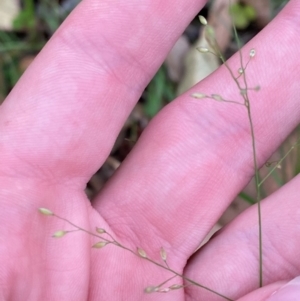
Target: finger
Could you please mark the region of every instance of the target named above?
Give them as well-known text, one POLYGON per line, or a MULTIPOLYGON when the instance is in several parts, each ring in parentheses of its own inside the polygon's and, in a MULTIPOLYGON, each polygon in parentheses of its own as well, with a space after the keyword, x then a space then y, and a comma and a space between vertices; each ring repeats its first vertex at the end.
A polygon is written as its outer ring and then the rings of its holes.
MULTIPOLYGON (((134 149, 96 200, 94 204, 117 234, 126 239, 132 239, 132 244, 142 246, 155 257, 161 245, 165 245, 169 253, 173 253, 174 264, 184 266, 185 262, 236 195, 251 179, 254 169, 250 128, 246 109, 242 106, 205 100, 195 100, 190 97, 191 92, 218 93, 227 99, 239 99, 239 93, 232 78, 228 74, 223 66, 218 71, 172 103, 157 116, 145 131, 134 149)), ((300 106, 298 101, 299 87, 296 83, 300 80, 297 42, 300 38, 296 30, 299 18, 295 13, 300 3, 292 0, 279 17, 257 37, 244 47, 242 51, 246 58, 251 48, 255 48, 258 56, 248 65, 247 74, 249 86, 261 85, 263 89, 257 94, 249 92, 251 101, 258 161, 260 165, 266 161, 283 140, 294 128, 298 122, 300 106), (282 58, 286 58, 279 77, 277 71, 282 58), (280 44, 280 51, 272 51, 280 44)), ((233 70, 238 70, 240 57, 236 56, 228 62, 233 70)))
POLYGON ((243 297, 238 299, 237 301, 254 301, 252 300, 259 301, 264 301, 282 286, 287 283, 285 282, 278 282, 274 283, 256 290, 255 291, 250 293, 243 297))
POLYGON ((61 27, 29 68, 1 108, 0 112, 1 150, 2 162, 9 162, 9 169, 1 165, 1 171, 8 175, 25 174, 29 177, 58 179, 70 182, 77 181, 83 186, 92 174, 106 158, 123 124, 143 90, 162 62, 176 40, 196 13, 204 4, 205 0, 188 2, 182 0, 172 1, 119 1, 114 4, 110 1, 87 0, 82 2, 61 27))
POLYGON ((284 301, 292 300, 296 300, 299 298, 300 290, 300 277, 297 277, 295 278, 283 286, 281 287, 276 291, 268 298, 267 297, 266 301, 279 301, 286 300, 284 301))
MULTIPOLYGON (((186 275, 191 278, 218 291, 235 300, 252 291, 259 287, 259 260, 258 227, 257 206, 253 206, 237 218, 225 228, 191 259, 186 269, 186 275)), ((263 253, 263 285, 294 278, 300 273, 300 260, 299 253, 300 243, 299 218, 300 218, 298 189, 300 182, 300 176, 297 177, 262 202, 262 231, 263 235, 262 239, 263 253)), ((188 294, 192 300, 202 300, 208 297, 207 292, 202 292, 202 290, 195 290, 192 286, 187 288, 188 294)), ((209 300, 220 300, 220 298, 210 294, 209 300)))

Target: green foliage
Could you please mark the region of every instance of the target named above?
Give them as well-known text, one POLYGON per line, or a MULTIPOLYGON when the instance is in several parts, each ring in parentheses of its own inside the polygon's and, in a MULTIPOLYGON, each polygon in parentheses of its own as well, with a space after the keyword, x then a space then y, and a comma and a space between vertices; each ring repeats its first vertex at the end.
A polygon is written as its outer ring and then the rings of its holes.
POLYGON ((31 41, 30 39, 24 38, 22 39, 13 32, 0 31, 0 75, 1 73, 0 82, 0 93, 2 99, 7 95, 16 83, 21 75, 22 71, 20 67, 20 62, 24 55, 24 53, 31 52, 39 51, 43 46, 44 42, 31 41))
POLYGON ((14 21, 13 26, 16 30, 31 29, 33 29, 36 25, 36 20, 34 8, 34 0, 25 0, 24 3, 24 8, 19 14, 14 21))
POLYGON ((60 25, 74 7, 80 0, 73 1, 68 7, 60 5, 58 0, 41 0, 37 3, 33 0, 22 0, 23 7, 20 13, 18 14, 13 23, 13 31, 0 31, 0 98, 1 100, 6 97, 20 77, 22 73, 20 66, 22 59, 28 55, 28 54, 33 55, 40 51, 47 41, 60 25))
POLYGON ((12 34, 5 32, 0 31, 0 54, 1 52, 0 61, 0 71, 1 75, 0 80, 0 92, 3 99, 7 95, 10 90, 18 80, 20 75, 17 59, 14 55, 7 52, 7 49, 12 47, 17 41, 16 37, 12 34))
POLYGON ((251 6, 247 5, 243 5, 238 3, 231 5, 231 12, 233 19, 234 24, 237 29, 244 29, 248 27, 250 23, 256 19, 256 13, 255 9, 251 6))
POLYGON ((173 99, 175 95, 175 91, 171 81, 169 80, 167 74, 166 69, 163 65, 158 71, 148 86, 145 97, 144 111, 148 117, 152 117, 156 115, 162 108, 165 104, 173 99))
POLYGON ((256 200, 255 200, 248 194, 244 192, 241 192, 239 195, 239 197, 248 203, 252 205, 256 203, 256 200))

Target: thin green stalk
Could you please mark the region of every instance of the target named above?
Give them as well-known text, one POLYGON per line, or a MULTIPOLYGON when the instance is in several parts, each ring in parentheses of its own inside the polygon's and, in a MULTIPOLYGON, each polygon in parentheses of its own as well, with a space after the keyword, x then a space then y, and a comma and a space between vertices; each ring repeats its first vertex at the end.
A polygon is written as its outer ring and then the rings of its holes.
MULTIPOLYGON (((252 143, 252 149, 254 165, 255 180, 256 186, 256 198, 258 209, 259 239, 259 287, 261 287, 263 282, 263 271, 262 248, 262 229, 261 206, 260 202, 261 200, 261 192, 259 184, 259 174, 256 149, 254 129, 251 112, 250 101, 249 102, 248 92, 249 88, 248 87, 245 71, 248 65, 250 60, 255 56, 255 50, 251 49, 249 53, 249 60, 244 67, 243 61, 243 57, 241 51, 240 43, 235 26, 233 22, 234 35, 238 45, 240 62, 240 67, 239 72, 240 74, 237 78, 234 74, 232 70, 229 66, 221 51, 217 41, 216 42, 214 31, 212 27, 208 25, 206 19, 202 16, 200 16, 199 19, 201 23, 205 26, 205 36, 209 46, 214 50, 212 51, 205 47, 199 47, 198 50, 203 53, 213 53, 219 57, 230 74, 232 78, 236 84, 244 100, 243 105, 246 107, 250 126, 251 137, 252 143), (244 83, 244 87, 242 88, 239 80, 238 80, 241 76, 244 83)), ((214 94, 210 96, 202 93, 198 93, 191 95, 197 98, 211 98, 215 100, 220 101, 231 102, 236 104, 238 102, 232 101, 227 101, 219 95, 214 94)), ((253 89, 257 91, 259 87, 253 89)))
MULTIPOLYGON (((241 94, 245 101, 245 105, 247 109, 248 116, 250 127, 252 143, 252 148, 254 165, 255 173, 256 195, 257 204, 258 210, 258 214, 259 236, 259 287, 263 287, 263 259, 262 248, 263 244, 262 237, 262 222, 261 205, 261 201, 259 181, 259 172, 257 159, 257 155, 255 137, 253 122, 251 112, 251 107, 250 102, 248 96, 248 86, 245 71, 243 64, 243 57, 241 51, 241 46, 240 42, 234 22, 233 23, 233 28, 235 39, 236 39, 239 51, 240 63, 242 69, 243 81, 245 85, 244 91, 246 92, 241 94)), ((247 62, 246 68, 248 64, 247 62)), ((233 16, 232 19, 233 21, 233 16)))
POLYGON ((252 205, 256 204, 256 201, 249 195, 244 192, 240 192, 239 195, 239 197, 243 199, 245 201, 252 205))
POLYGON ((256 147, 254 130, 252 118, 251 113, 250 103, 248 99, 247 100, 247 108, 249 121, 250 125, 252 140, 252 147, 254 163, 255 173, 256 195, 257 204, 258 208, 258 212, 259 234, 259 287, 263 287, 263 267, 262 246, 262 226, 261 205, 260 191, 259 180, 259 173, 257 161, 256 147))

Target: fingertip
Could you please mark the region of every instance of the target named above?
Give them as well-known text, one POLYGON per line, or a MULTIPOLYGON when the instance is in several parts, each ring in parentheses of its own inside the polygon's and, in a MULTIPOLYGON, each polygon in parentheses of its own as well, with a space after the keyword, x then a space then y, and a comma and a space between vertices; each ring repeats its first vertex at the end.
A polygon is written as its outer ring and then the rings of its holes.
POLYGON ((296 301, 300 299, 300 276, 298 276, 286 284, 282 286, 272 293, 265 301, 296 301))

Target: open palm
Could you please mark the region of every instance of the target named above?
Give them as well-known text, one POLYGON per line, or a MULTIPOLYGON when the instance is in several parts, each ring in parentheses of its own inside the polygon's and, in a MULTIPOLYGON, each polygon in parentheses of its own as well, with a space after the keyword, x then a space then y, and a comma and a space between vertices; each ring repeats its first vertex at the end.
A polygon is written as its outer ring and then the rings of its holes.
MULTIPOLYGON (((96 239, 82 232, 71 233, 59 240, 49 238, 56 230, 72 230, 71 226, 63 221, 38 214, 38 207, 45 207, 92 232, 97 227, 105 228, 120 242, 133 250, 142 247, 151 259, 161 262, 159 251, 162 245, 168 254, 168 263, 171 268, 232 299, 240 298, 258 287, 258 238, 257 209, 253 206, 224 229, 202 249, 190 258, 196 248, 233 199, 253 176, 253 166, 250 131, 245 107, 190 98, 192 92, 221 93, 229 99, 238 97, 234 83, 223 67, 174 101, 155 117, 145 131, 134 149, 91 205, 84 193, 86 183, 107 157, 121 128, 144 89, 187 24, 203 6, 205 1, 165 0, 114 1, 84 0, 65 22, 29 68, 2 106, 0 112, 1 199, 0 206, 0 300, 7 300, 198 300, 225 300, 207 290, 192 286, 165 294, 157 293, 146 295, 142 290, 149 285, 156 285, 174 275, 116 246, 108 245, 100 250, 90 248, 96 239)), ((257 37, 244 47, 246 52, 253 48, 257 49, 257 56, 247 71, 250 84, 260 84, 263 89, 258 93, 251 95, 259 164, 263 164, 298 123, 300 109, 299 94, 300 66, 297 46, 300 42, 298 31, 300 2, 291 0, 283 12, 257 37)), ((262 203, 263 223, 264 285, 271 284, 266 290, 254 292, 256 298, 242 300, 262 300, 282 284, 278 281, 291 279, 300 273, 300 238, 298 201, 300 178, 296 178, 262 203)), ((238 69, 239 63, 237 55, 230 60, 231 67, 238 69)), ((183 283, 179 277, 167 284, 183 283)))

